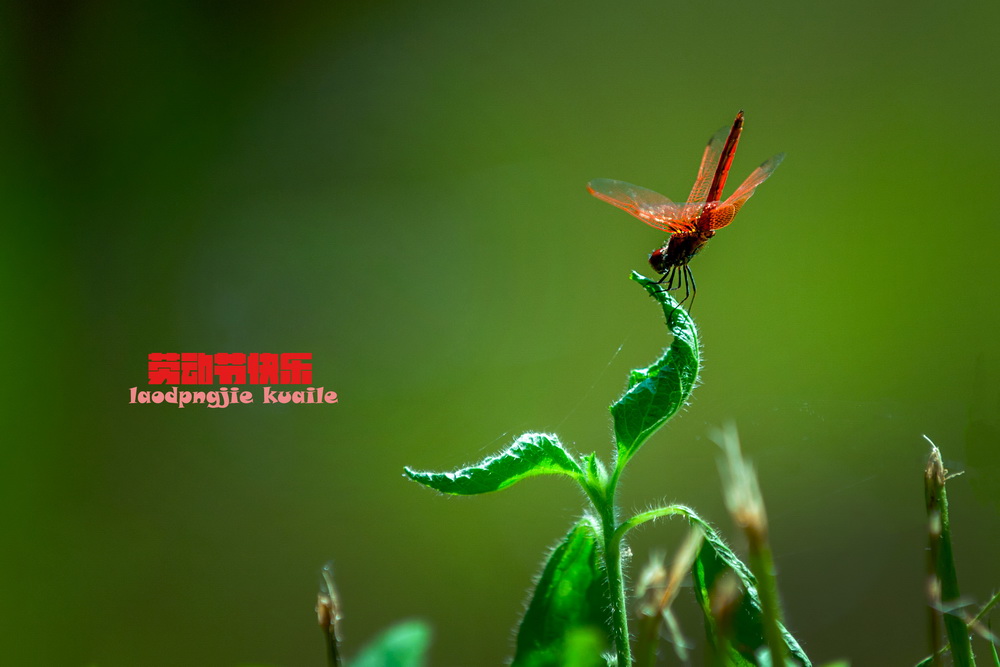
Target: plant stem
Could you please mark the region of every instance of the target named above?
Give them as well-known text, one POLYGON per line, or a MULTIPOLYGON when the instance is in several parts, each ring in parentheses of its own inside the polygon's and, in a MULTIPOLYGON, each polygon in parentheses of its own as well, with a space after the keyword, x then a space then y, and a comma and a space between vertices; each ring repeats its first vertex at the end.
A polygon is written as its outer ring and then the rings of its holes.
POLYGON ((605 554, 612 605, 615 641, 619 667, 631 667, 631 656, 623 576, 620 544, 609 544, 606 548, 605 554))
POLYGON ((632 517, 618 526, 616 533, 619 541, 623 538, 624 534, 643 523, 667 516, 681 515, 685 517, 699 525, 705 525, 703 521, 694 512, 691 508, 681 505, 671 505, 669 506, 661 507, 637 514, 632 517))
POLYGON ((925 472, 925 497, 930 523, 929 533, 931 552, 936 555, 934 569, 937 579, 936 589, 933 602, 940 605, 938 611, 944 613, 943 620, 951 648, 954 664, 959 667, 974 667, 976 663, 972 652, 968 626, 952 608, 961 599, 952 546, 946 486, 948 472, 944 467, 938 448, 925 436, 932 448, 925 472))
POLYGON ((618 667, 632 667, 622 560, 622 538, 625 533, 618 528, 615 500, 617 483, 621 472, 621 465, 616 465, 610 477, 597 484, 584 485, 585 490, 601 522, 604 565, 608 582, 609 598, 612 611, 612 632, 617 657, 618 667))
POLYGON ((613 632, 618 662, 618 667, 631 667, 631 655, 622 562, 621 536, 617 531, 615 512, 613 502, 609 502, 602 515, 604 539, 604 556, 609 588, 609 593, 612 611, 613 632))
MULTIPOLYGON (((976 615, 970 620, 966 624, 970 631, 974 630, 976 626, 980 624, 990 611, 1000 603, 1000 591, 997 591, 992 597, 976 615)), ((918 663, 918 667, 923 667, 928 665, 939 664, 940 660, 935 660, 946 652, 950 650, 951 646, 947 644, 937 649, 918 663)))
POLYGON ((1000 601, 1000 591, 993 594, 993 596, 968 624, 970 628, 981 621, 1000 601))
POLYGON ((331 631, 325 633, 327 641, 328 655, 328 663, 330 667, 341 667, 342 663, 339 653, 337 639, 335 633, 331 631))
MULTIPOLYGON (((645 522, 666 516, 681 515, 693 520, 701 521, 690 508, 680 505, 667 506, 641 513, 617 525, 613 500, 615 493, 614 486, 618 478, 617 469, 602 498, 607 499, 606 507, 594 507, 600 512, 603 530, 605 565, 608 577, 613 619, 613 628, 619 667, 630 667, 632 663, 631 649, 629 639, 627 609, 622 570, 622 558, 621 549, 624 536, 631 529, 645 522)), ((589 496, 593 502, 597 495, 588 491, 589 496)))

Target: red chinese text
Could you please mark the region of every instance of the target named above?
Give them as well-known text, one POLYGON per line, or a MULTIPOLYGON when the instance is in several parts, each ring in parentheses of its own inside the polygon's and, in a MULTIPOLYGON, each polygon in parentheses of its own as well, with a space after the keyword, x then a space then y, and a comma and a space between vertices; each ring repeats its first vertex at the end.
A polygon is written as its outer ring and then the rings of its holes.
POLYGON ((148 358, 148 374, 149 384, 230 385, 259 384, 310 384, 312 380, 312 353, 217 353, 213 354, 199 353, 149 353, 148 358))

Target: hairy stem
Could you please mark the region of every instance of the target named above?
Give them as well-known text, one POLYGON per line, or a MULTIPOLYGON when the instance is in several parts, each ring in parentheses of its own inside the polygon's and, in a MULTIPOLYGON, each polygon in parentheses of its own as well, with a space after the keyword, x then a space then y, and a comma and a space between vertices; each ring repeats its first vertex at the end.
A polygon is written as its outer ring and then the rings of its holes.
POLYGON ((623 533, 619 530, 615 500, 617 483, 620 475, 621 467, 616 465, 611 477, 600 491, 586 490, 600 518, 602 527, 603 555, 609 590, 609 597, 612 610, 612 630, 616 651, 618 667, 631 667, 632 663, 623 570, 622 539, 623 533))
POLYGON ((629 635, 622 563, 621 543, 613 537, 615 531, 611 530, 612 538, 605 541, 604 554, 610 592, 613 617, 613 627, 618 663, 619 667, 631 667, 631 653, 629 635))

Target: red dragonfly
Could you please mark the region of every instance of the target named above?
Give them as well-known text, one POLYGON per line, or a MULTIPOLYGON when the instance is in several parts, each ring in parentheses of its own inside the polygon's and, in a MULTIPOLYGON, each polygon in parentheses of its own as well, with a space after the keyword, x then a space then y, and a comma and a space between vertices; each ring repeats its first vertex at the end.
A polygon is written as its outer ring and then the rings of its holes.
POLYGON ((688 263, 719 229, 730 224, 741 207, 754 193, 756 188, 771 175, 784 158, 783 152, 762 163, 724 202, 720 199, 743 127, 743 110, 737 114, 731 129, 721 128, 710 140, 704 152, 696 181, 686 203, 675 203, 659 193, 621 181, 597 178, 587 185, 591 194, 622 209, 651 226, 670 233, 668 241, 649 256, 649 263, 661 276, 659 283, 666 281, 666 289, 672 290, 684 287, 686 293, 681 303, 696 294, 696 285, 688 263))

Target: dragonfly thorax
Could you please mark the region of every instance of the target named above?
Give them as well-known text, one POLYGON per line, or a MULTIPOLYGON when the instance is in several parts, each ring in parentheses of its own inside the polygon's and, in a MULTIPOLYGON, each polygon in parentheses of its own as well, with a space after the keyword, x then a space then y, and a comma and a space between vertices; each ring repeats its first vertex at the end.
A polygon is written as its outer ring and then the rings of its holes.
POLYGON ((687 265, 690 261, 701 249, 714 234, 714 231, 710 230, 705 232, 672 235, 664 246, 655 250, 649 257, 649 263, 654 270, 663 275, 667 274, 673 267, 687 265))

